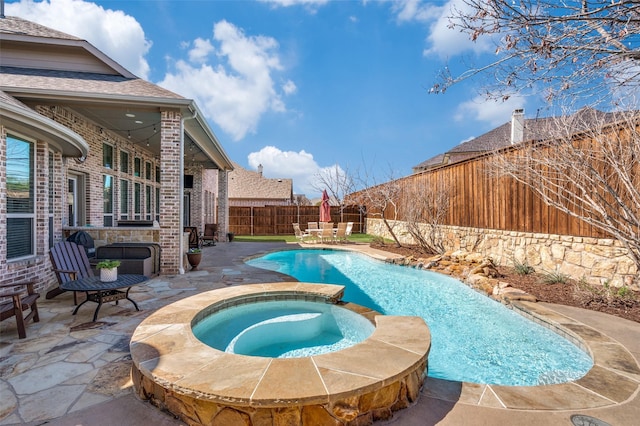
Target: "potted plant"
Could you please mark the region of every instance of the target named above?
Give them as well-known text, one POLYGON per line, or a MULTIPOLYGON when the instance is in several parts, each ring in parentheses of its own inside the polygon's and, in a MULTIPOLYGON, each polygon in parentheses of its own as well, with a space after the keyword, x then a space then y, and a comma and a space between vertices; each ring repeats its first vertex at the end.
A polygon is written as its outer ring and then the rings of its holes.
POLYGON ((120 265, 121 262, 118 260, 112 260, 106 259, 97 263, 96 267, 100 272, 100 280, 103 282, 112 282, 117 280, 117 269, 120 265))
POLYGON ((201 249, 199 248, 192 248, 188 250, 187 255, 188 261, 193 270, 195 270, 201 261, 202 253, 201 249))
POLYGON ((233 232, 229 232, 228 231, 227 236, 229 242, 233 241, 234 237, 234 233, 233 232))

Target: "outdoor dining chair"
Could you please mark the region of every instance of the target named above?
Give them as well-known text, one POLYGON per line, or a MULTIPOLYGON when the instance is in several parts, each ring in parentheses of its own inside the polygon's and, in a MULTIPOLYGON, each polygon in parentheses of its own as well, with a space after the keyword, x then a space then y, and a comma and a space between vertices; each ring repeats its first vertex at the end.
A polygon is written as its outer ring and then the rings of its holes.
POLYGON ((296 237, 299 241, 300 242, 306 242, 305 238, 309 238, 314 236, 310 233, 302 231, 299 225, 299 223, 293 223, 294 232, 296 237))
POLYGON ((337 229, 335 235, 335 241, 338 242, 346 242, 347 238, 346 232, 347 228, 347 223, 343 222, 339 222, 337 226, 337 229))

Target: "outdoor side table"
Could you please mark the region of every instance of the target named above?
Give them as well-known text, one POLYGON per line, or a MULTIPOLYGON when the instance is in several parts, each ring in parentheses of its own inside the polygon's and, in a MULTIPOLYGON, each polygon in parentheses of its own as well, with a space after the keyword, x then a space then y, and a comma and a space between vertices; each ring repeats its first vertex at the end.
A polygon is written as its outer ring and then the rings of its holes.
POLYGON ((126 299, 133 303, 138 312, 139 308, 135 301, 128 296, 131 287, 148 280, 147 276, 134 274, 119 274, 117 280, 112 282, 102 282, 99 276, 95 276, 83 278, 65 283, 60 286, 61 289, 69 291, 83 291, 86 295, 86 299, 75 308, 72 315, 75 315, 80 307, 89 300, 98 304, 94 313, 93 322, 97 319, 98 313, 103 303, 115 301, 117 305, 119 299, 126 299), (126 291, 121 290, 126 288, 126 291))

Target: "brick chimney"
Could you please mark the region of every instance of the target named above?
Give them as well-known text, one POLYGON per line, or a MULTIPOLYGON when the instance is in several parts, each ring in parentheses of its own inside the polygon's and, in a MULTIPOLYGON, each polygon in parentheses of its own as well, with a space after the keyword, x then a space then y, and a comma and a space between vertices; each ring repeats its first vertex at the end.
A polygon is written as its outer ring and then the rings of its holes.
POLYGON ((511 125, 511 145, 523 142, 524 138, 524 109, 517 109, 513 111, 511 125))

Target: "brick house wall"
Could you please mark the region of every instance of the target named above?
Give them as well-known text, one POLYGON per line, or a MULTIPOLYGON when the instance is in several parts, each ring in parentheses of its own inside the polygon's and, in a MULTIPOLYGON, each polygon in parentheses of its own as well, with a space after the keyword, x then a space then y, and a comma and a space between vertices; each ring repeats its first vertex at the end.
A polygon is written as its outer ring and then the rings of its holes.
MULTIPOLYGON (((182 254, 178 253, 182 228, 180 221, 180 207, 183 196, 180 192, 180 182, 184 173, 180 168, 182 117, 178 111, 165 111, 161 113, 162 158, 156 158, 149 150, 99 126, 93 122, 60 106, 36 106, 35 111, 63 125, 83 137, 90 146, 89 155, 83 162, 73 158, 63 158, 60 153, 53 152, 45 140, 35 140, 35 186, 36 214, 35 218, 36 240, 35 256, 23 260, 7 262, 6 243, 6 232, 0 232, 0 283, 35 281, 37 291, 43 293, 57 283, 49 261, 50 216, 52 217, 53 243, 59 242, 76 229, 67 226, 66 211, 67 179, 71 174, 83 177, 85 186, 84 203, 86 208, 83 223, 94 237, 96 245, 107 244, 120 238, 116 228, 103 228, 104 214, 103 179, 106 174, 113 178, 113 224, 121 217, 121 179, 129 182, 129 200, 125 209, 129 219, 135 219, 134 198, 135 184, 140 184, 141 193, 141 219, 160 217, 160 227, 142 234, 162 245, 161 274, 174 274, 180 271, 182 254), (114 148, 111 168, 103 166, 103 143, 114 148), (127 170, 120 163, 121 151, 127 152, 129 157, 127 170), (147 204, 147 187, 151 188, 150 211, 145 211, 147 204), (140 174, 136 175, 135 158, 140 160, 140 174), (158 193, 160 197, 160 211, 155 211, 158 193), (149 163, 151 176, 145 175, 149 163), (50 157, 54 169, 49 171, 50 157), (49 210, 50 199, 53 204, 49 210)), ((189 173, 194 174, 194 188, 192 192, 192 219, 201 229, 204 223, 202 167, 189 168, 189 173)), ((0 168, 0 229, 7 229, 6 168, 0 168)), ((6 143, 7 129, 0 125, 0 162, 6 164, 6 143)), ((211 181, 207 181, 207 191, 213 190, 211 181)), ((30 140, 28 135, 19 135, 30 140)))

